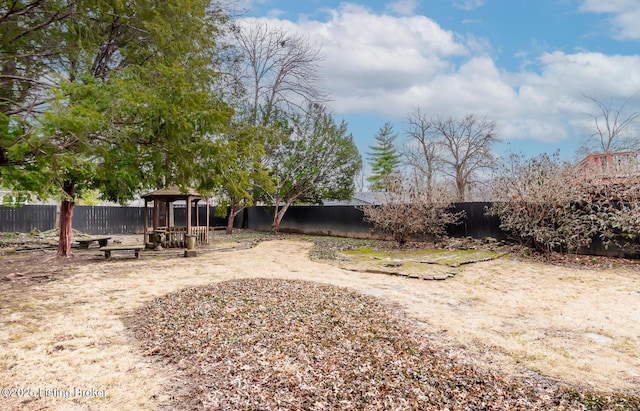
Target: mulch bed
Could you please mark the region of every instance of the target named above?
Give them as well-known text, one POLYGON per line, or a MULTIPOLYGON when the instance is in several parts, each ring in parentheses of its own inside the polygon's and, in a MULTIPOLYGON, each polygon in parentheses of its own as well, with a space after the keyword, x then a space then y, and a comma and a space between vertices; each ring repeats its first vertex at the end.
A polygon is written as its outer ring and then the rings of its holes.
POLYGON ((418 334, 398 309, 375 298, 337 287, 298 280, 244 279, 185 289, 159 298, 130 314, 127 320, 128 328, 148 354, 175 370, 183 387, 166 406, 171 409, 270 410, 415 410, 640 410, 640 397, 621 395, 600 395, 566 387, 542 378, 512 379, 495 372, 480 369, 464 359, 464 352, 440 349, 429 342, 428 336, 418 334))

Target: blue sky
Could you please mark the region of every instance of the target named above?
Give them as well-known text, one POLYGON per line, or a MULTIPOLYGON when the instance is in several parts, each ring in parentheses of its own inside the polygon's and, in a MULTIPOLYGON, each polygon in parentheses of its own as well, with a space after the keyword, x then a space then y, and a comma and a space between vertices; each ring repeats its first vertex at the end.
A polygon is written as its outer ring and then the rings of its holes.
MULTIPOLYGON (((423 0, 377 1, 291 0, 244 0, 247 17, 268 20, 293 32, 304 34, 321 47, 326 59, 320 64, 325 86, 332 97, 331 108, 337 118, 346 120, 363 156, 384 122, 391 122, 399 135, 397 143, 402 145, 406 117, 417 107, 430 117, 440 116, 458 118, 471 113, 496 121, 500 143, 495 149, 499 153, 510 151, 532 155, 559 150, 563 159, 575 160, 577 148, 592 131, 594 114, 599 110, 581 94, 605 101, 623 99, 640 93, 640 0, 423 0)), ((640 94, 627 105, 636 110, 640 109, 640 94)), ((631 131, 640 134, 640 125, 631 131)))

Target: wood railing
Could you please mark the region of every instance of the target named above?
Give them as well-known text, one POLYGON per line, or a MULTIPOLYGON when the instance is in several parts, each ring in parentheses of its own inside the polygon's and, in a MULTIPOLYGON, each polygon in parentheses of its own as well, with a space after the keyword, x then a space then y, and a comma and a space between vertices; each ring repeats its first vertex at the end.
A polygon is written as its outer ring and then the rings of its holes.
POLYGON ((198 226, 196 227, 191 227, 191 234, 195 236, 196 241, 196 245, 203 245, 208 244, 208 234, 209 228, 204 226, 198 226))
POLYGON ((590 154, 579 163, 579 167, 591 177, 600 178, 612 178, 635 177, 640 175, 640 151, 632 151, 628 152, 610 152, 599 154, 590 154))
MULTIPOLYGON (((159 227, 156 231, 160 239, 160 245, 164 248, 187 248, 186 240, 187 228, 184 226, 174 226, 170 227, 159 227)), ((195 235, 196 245, 203 245, 208 244, 208 227, 200 226, 191 227, 191 235, 195 235)), ((148 232, 149 238, 149 242, 153 243, 154 230, 148 232)))

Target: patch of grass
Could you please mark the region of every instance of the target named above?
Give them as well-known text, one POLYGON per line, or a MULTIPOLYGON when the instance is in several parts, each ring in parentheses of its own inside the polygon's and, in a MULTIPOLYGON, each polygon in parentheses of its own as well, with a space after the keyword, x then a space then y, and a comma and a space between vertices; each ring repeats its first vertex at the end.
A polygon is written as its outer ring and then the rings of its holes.
POLYGON ((361 247, 350 250, 351 252, 366 255, 373 255, 371 256, 383 254, 382 253, 381 251, 377 251, 370 247, 361 247))
MULTIPOLYGON (((286 238, 293 237, 312 242, 314 246, 310 253, 311 259, 331 261, 340 260, 344 257, 354 258, 367 257, 371 258, 413 260, 417 262, 439 264, 453 267, 477 261, 482 261, 510 255, 503 250, 497 251, 490 247, 481 248, 482 241, 476 241, 472 247, 458 247, 460 239, 452 239, 448 242, 442 241, 436 244, 423 242, 413 242, 402 248, 398 248, 397 242, 392 241, 338 237, 289 234, 283 234, 286 238)), ((282 238, 269 233, 235 229, 233 234, 229 236, 222 231, 216 231, 212 236, 211 243, 234 241, 249 241, 258 242, 266 240, 282 238)))
POLYGON ((305 240, 313 242, 314 246, 310 253, 312 259, 337 262, 340 267, 349 270, 391 274, 414 275, 423 278, 446 275, 451 269, 464 264, 496 258, 503 255, 496 252, 480 249, 449 249, 434 248, 432 243, 413 243, 399 250, 395 243, 379 240, 305 236, 305 240))
POLYGON ((482 261, 497 258, 501 256, 501 254, 485 250, 456 250, 434 249, 380 251, 369 248, 359 248, 345 251, 345 253, 351 257, 360 259, 365 258, 376 258, 388 260, 438 264, 453 267, 478 261, 482 261))
POLYGON ((7 370, 11 368, 16 364, 17 360, 18 360, 16 355, 15 354, 3 353, 4 354, 0 354, 0 369, 4 369, 7 370))
POLYGON ((210 243, 225 242, 236 242, 251 241, 256 242, 278 238, 269 232, 264 232, 242 229, 234 229, 232 234, 228 234, 223 230, 210 231, 210 243))
POLYGON ((358 239, 337 237, 303 236, 304 240, 312 242, 314 245, 310 253, 310 258, 318 260, 335 260, 340 258, 344 251, 359 249, 362 250, 371 250, 372 253, 375 246, 384 242, 378 240, 358 239))
POLYGON ((640 349, 638 348, 640 345, 635 340, 627 336, 622 337, 618 337, 614 338, 613 348, 619 351, 636 357, 640 357, 640 349))

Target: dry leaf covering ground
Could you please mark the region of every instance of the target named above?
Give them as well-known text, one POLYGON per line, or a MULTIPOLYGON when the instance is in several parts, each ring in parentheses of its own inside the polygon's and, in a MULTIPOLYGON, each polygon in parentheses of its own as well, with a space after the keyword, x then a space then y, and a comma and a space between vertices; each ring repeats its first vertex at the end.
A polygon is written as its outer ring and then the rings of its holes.
POLYGON ((235 247, 232 243, 216 244, 193 259, 180 258, 178 251, 143 253, 140 260, 120 257, 108 262, 93 248, 68 261, 58 261, 47 252, 0 256, 0 387, 16 389, 0 399, 0 409, 41 409, 72 410, 97 409, 277 409, 430 409, 555 409, 638 409, 640 374, 640 281, 637 267, 581 269, 504 258, 465 266, 452 279, 436 282, 349 271, 307 258, 312 243, 297 241, 265 241, 253 248, 227 252, 214 251, 235 247))

